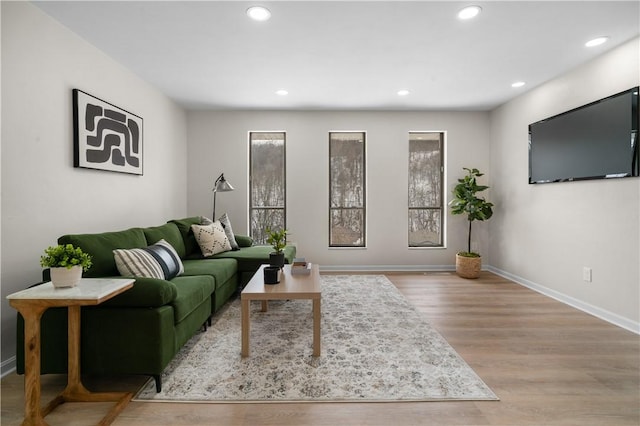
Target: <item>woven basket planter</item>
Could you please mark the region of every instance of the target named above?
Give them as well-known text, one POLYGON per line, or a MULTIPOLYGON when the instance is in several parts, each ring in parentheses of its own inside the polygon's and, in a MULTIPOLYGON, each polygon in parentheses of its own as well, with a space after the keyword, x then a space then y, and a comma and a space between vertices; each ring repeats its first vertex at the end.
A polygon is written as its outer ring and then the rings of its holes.
POLYGON ((481 266, 482 262, 481 257, 469 257, 461 256, 457 254, 456 257, 456 272, 460 277, 465 278, 474 279, 480 277, 481 266))

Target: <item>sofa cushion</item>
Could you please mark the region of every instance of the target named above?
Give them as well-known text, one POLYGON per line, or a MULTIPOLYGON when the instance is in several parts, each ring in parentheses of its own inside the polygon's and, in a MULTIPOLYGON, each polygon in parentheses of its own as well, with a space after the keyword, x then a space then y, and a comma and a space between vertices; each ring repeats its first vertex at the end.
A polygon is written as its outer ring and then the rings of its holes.
POLYGON ((188 260, 184 260, 184 276, 203 275, 209 275, 215 277, 215 285, 217 289, 231 278, 236 275, 237 269, 237 260, 229 258, 227 259, 210 259, 188 260))
POLYGON ((177 290, 175 285, 171 282, 162 279, 150 278, 137 278, 132 288, 102 303, 100 306, 152 308, 160 307, 171 303, 177 296, 177 290))
POLYGON ((169 243, 175 250, 182 259, 186 256, 186 251, 183 237, 177 225, 170 222, 163 225, 154 227, 142 228, 147 241, 147 245, 151 245, 163 239, 169 243))
MULTIPOLYGON (((244 247, 237 251, 230 251, 214 255, 211 259, 217 259, 232 258, 237 260, 239 272, 255 272, 260 266, 260 265, 269 263, 269 254, 274 251, 271 246, 257 245, 258 246, 244 247)), ((289 245, 282 250, 285 255, 285 262, 290 264, 296 256, 296 247, 289 245)))
POLYGON ((117 249, 113 251, 117 268, 121 275, 127 276, 157 278, 169 280, 183 272, 183 265, 176 251, 166 240, 161 240, 156 243, 145 248, 123 249, 117 249))
POLYGON ((253 246, 253 240, 251 237, 243 235, 234 234, 234 237, 236 242, 240 248, 249 247, 253 246))
POLYGON ((147 242, 142 228, 132 228, 127 230, 92 234, 74 234, 61 236, 58 240, 58 244, 72 244, 76 247, 80 247, 85 252, 92 256, 92 267, 82 275, 88 278, 116 276, 119 275, 113 254, 113 249, 126 249, 147 247, 147 242))
POLYGON ((205 300, 210 299, 211 295, 214 291, 215 287, 215 281, 213 276, 207 275, 200 275, 196 276, 179 276, 170 281, 174 284, 178 294, 172 303, 175 311, 174 315, 176 324, 183 320, 205 300))
POLYGON ((219 253, 231 250, 231 246, 223 227, 219 221, 216 221, 209 225, 205 225, 193 224, 191 227, 204 257, 212 256, 219 253))
POLYGON ((202 257, 202 253, 191 228, 191 225, 201 223, 201 217, 198 216, 172 220, 168 223, 172 223, 176 225, 181 233, 185 248, 185 253, 184 258, 202 257))

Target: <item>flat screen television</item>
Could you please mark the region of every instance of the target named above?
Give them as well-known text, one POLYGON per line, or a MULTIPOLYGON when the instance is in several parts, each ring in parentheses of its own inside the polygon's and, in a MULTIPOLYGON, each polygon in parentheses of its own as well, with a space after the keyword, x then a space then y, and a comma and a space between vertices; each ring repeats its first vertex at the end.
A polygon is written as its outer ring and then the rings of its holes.
POLYGON ((640 122, 638 104, 638 86, 625 91, 537 122, 529 125, 529 180, 530 184, 639 176, 638 122, 640 122))

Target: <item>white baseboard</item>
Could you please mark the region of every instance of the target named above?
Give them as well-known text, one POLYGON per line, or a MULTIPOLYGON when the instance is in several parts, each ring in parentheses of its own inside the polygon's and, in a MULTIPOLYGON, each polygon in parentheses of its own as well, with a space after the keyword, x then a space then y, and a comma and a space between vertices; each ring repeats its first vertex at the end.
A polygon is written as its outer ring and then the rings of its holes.
POLYGON ((455 265, 320 265, 320 272, 404 272, 449 271, 455 271, 455 265))
POLYGON ((4 377, 12 373, 16 370, 16 357, 14 356, 0 363, 0 377, 4 377))
POLYGON ((631 320, 609 311, 590 304, 562 293, 538 284, 492 266, 487 266, 487 270, 517 283, 528 288, 566 304, 589 314, 620 327, 632 332, 636 334, 640 334, 640 323, 631 320))

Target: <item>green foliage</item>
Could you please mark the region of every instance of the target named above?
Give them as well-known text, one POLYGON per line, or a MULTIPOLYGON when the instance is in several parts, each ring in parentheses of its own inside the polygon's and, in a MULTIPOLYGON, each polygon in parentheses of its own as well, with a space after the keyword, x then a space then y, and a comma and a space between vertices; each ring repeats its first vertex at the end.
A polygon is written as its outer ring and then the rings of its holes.
POLYGON ((65 267, 69 269, 75 266, 81 266, 85 272, 92 266, 91 256, 88 254, 83 252, 80 248, 76 248, 71 244, 64 245, 50 246, 45 251, 45 255, 40 257, 40 263, 42 267, 65 267))
POLYGON ((276 253, 280 254, 285 247, 286 245, 286 236, 288 232, 285 228, 278 231, 274 231, 267 227, 266 233, 267 231, 267 243, 272 245, 276 253))
POLYGON ((493 204, 476 194, 490 188, 487 186, 477 184, 477 178, 484 175, 477 169, 462 168, 467 171, 467 175, 460 179, 458 179, 458 183, 454 188, 453 192, 454 198, 449 204, 451 208, 451 213, 455 215, 466 214, 469 222, 468 245, 467 254, 471 253, 471 225, 474 220, 482 221, 487 220, 493 216, 493 204))

